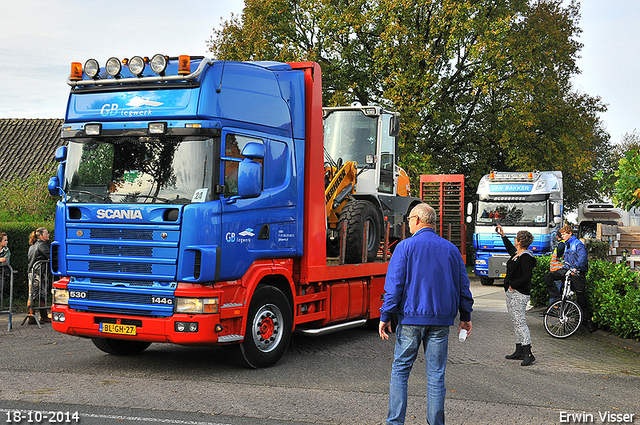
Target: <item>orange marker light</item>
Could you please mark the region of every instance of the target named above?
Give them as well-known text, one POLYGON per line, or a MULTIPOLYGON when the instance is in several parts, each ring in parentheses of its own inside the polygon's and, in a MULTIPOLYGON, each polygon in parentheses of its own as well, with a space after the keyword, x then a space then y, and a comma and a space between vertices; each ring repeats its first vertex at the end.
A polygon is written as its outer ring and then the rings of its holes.
POLYGON ((75 81, 82 80, 82 64, 79 62, 72 62, 71 65, 71 71, 70 80, 75 81))
POLYGON ((187 75, 191 73, 190 66, 190 56, 188 55, 180 55, 179 58, 179 67, 178 74, 181 75, 187 75))

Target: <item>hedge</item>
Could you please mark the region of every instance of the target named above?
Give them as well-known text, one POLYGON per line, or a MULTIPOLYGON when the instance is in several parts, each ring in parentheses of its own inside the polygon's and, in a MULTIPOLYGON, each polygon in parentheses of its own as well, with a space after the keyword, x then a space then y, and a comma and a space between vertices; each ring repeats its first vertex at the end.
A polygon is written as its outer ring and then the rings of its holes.
MULTIPOLYGON (((14 274, 14 307, 19 310, 26 309, 26 301, 28 297, 27 274, 29 239, 29 235, 35 230, 40 227, 44 227, 48 229, 50 233, 50 243, 54 238, 54 222, 32 222, 28 223, 18 222, 11 222, 9 223, 0 223, 0 232, 6 233, 8 238, 8 246, 11 252, 10 265, 17 273, 14 274)), ((8 297, 8 285, 5 285, 5 297, 8 297)))
MULTIPOLYGON (((603 260, 590 260, 587 276, 587 295, 594 322, 600 329, 607 329, 619 336, 625 338, 640 338, 640 290, 638 286, 638 273, 623 264, 616 264, 603 260)), ((533 272, 531 296, 531 303, 534 307, 547 305, 549 298, 544 281, 544 275, 548 272, 550 263, 550 256, 537 257, 537 265, 533 272)))

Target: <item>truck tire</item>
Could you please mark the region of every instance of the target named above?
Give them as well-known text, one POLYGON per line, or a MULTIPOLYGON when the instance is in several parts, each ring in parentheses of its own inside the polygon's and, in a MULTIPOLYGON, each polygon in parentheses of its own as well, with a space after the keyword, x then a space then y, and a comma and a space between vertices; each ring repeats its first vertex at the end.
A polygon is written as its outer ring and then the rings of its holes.
POLYGON ((292 334, 292 312, 287 298, 281 290, 272 286, 258 286, 253 296, 249 307, 244 342, 229 347, 235 360, 243 366, 250 368, 260 368, 272 366, 280 360, 287 350, 292 334))
POLYGON ((480 279, 481 285, 485 286, 489 286, 493 285, 494 282, 494 278, 487 278, 481 277, 480 279))
POLYGON ((150 346, 151 342, 134 341, 105 338, 90 338, 95 346, 102 351, 109 354, 126 356, 129 355, 140 354, 150 346))
POLYGON ((346 249, 345 256, 345 262, 350 263, 362 263, 363 244, 366 243, 367 257, 367 261, 370 262, 376 258, 380 246, 381 234, 381 217, 376 207, 370 202, 362 200, 352 200, 347 203, 340 214, 339 227, 341 230, 343 221, 347 221, 346 249), (364 241, 364 229, 367 222, 369 223, 369 231, 367 241, 364 241))

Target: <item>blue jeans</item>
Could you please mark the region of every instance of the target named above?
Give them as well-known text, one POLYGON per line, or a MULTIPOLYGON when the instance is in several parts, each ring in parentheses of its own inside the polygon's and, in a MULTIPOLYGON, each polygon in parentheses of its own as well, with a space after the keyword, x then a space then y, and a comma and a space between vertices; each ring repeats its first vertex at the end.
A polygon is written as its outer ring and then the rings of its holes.
POLYGON ((444 425, 444 405, 446 392, 445 387, 445 370, 447 359, 449 326, 424 326, 399 324, 396 331, 395 357, 392 366, 389 397, 389 409, 387 421, 387 425, 404 424, 407 406, 407 396, 408 378, 422 341, 425 356, 427 383, 427 420, 430 425, 444 425))

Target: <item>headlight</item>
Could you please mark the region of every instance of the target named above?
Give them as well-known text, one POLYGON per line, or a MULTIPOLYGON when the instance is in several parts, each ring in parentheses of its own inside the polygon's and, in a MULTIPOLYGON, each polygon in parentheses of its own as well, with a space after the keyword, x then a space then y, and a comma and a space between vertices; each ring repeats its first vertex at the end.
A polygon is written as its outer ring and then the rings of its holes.
POLYGON ((54 288, 52 291, 53 297, 53 301, 52 299, 53 304, 64 305, 68 305, 69 297, 69 291, 65 289, 60 289, 54 288))
POLYGON ((201 314, 206 313, 218 313, 218 308, 219 302, 218 298, 188 298, 176 297, 175 313, 201 314))
POLYGON ((137 77, 141 76, 143 72, 145 67, 145 63, 143 58, 139 56, 133 56, 129 62, 128 66, 129 70, 133 75, 137 77))
POLYGON ((476 260, 476 265, 485 265, 487 264, 486 260, 484 260, 478 259, 480 260, 476 260))
POLYGON ((167 60, 165 56, 160 54, 157 54, 152 57, 150 64, 151 69, 157 74, 160 75, 164 72, 167 66, 167 60))
POLYGON ((90 78, 93 79, 97 77, 99 73, 100 69, 100 67, 96 59, 90 59, 85 62, 84 69, 85 74, 90 78))
POLYGON ((115 77, 119 75, 122 67, 120 60, 114 57, 111 57, 107 62, 105 67, 107 72, 110 76, 115 77))

